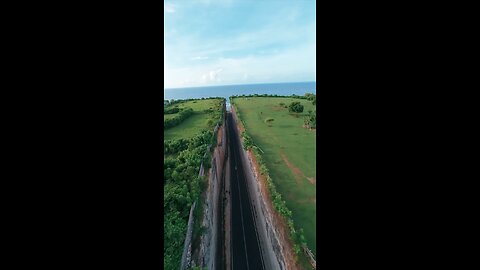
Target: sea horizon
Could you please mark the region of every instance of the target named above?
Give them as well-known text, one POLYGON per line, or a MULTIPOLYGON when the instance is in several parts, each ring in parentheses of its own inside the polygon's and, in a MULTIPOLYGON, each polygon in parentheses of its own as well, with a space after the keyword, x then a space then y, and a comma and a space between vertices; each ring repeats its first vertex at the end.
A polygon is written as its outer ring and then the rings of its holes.
POLYGON ((164 87, 164 90, 185 89, 186 88, 196 88, 215 87, 231 86, 240 85, 255 85, 274 84, 288 84, 307 83, 316 83, 316 81, 299 81, 297 82, 268 82, 248 83, 239 83, 220 85, 209 85, 195 86, 191 86, 171 87, 164 87))
POLYGON ((219 97, 223 97, 227 99, 228 102, 228 96, 239 95, 257 94, 298 95, 303 95, 306 93, 311 93, 316 94, 316 81, 306 81, 304 82, 294 82, 272 83, 262 83, 240 84, 206 86, 187 87, 169 88, 164 88, 164 99, 168 100, 175 99, 173 100, 196 98, 219 97))

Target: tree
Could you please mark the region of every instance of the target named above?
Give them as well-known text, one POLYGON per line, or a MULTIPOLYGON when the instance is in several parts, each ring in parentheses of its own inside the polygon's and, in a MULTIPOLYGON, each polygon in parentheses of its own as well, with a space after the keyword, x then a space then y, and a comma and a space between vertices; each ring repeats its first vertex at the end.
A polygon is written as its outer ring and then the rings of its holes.
POLYGON ((308 128, 316 128, 316 113, 312 113, 314 114, 309 114, 309 116, 305 117, 304 120, 304 125, 308 128))
POLYGON ((306 93, 305 96, 307 99, 307 100, 311 100, 310 101, 316 98, 316 95, 311 93, 306 93))
POLYGON ((304 106, 299 103, 301 102, 292 102, 289 106, 289 112, 295 112, 299 113, 303 112, 304 106))

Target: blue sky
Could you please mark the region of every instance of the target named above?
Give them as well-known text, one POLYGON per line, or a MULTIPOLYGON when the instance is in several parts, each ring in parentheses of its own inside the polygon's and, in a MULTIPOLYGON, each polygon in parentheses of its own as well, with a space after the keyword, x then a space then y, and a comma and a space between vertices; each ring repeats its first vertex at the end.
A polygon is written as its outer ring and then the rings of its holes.
POLYGON ((316 81, 315 73, 316 65, 315 0, 171 0, 164 2, 164 33, 165 77, 164 88, 257 83, 316 81))

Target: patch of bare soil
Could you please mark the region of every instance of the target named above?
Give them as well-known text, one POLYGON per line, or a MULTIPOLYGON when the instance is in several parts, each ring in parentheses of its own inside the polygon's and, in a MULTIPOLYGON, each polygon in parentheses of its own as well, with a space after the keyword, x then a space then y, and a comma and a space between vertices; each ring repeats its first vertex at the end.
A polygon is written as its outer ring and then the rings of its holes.
POLYGON ((302 184, 304 183, 300 180, 303 178, 306 178, 311 184, 315 185, 316 181, 316 179, 312 177, 308 177, 304 175, 302 171, 297 167, 290 163, 285 154, 281 153, 281 156, 285 163, 291 170, 294 174, 297 184, 302 184))
POLYGON ((295 179, 298 185, 302 185, 303 184, 301 180, 303 175, 303 174, 300 169, 296 167, 292 164, 291 164, 283 153, 281 153, 281 156, 286 165, 290 168, 290 170, 294 173, 295 179))
POLYGON ((316 128, 312 127, 308 126, 310 125, 305 125, 304 123, 303 128, 309 129, 307 130, 314 132, 316 131, 316 128))
POLYGON ((306 177, 309 182, 314 185, 316 184, 316 178, 312 177, 306 177))
POLYGON ((248 150, 248 155, 252 161, 253 168, 256 173, 257 178, 259 182, 261 192, 263 197, 266 198, 266 206, 269 212, 273 214, 273 226, 278 229, 281 246, 285 247, 285 261, 287 269, 291 269, 300 270, 301 268, 296 260, 296 256, 293 251, 293 243, 289 236, 289 232, 288 228, 287 223, 284 217, 277 213, 271 201, 267 186, 267 184, 265 176, 260 174, 260 168, 258 164, 255 156, 251 150, 248 150))
POLYGON ((285 218, 279 214, 274 210, 272 211, 274 215, 273 221, 274 226, 279 229, 281 245, 285 247, 285 251, 284 255, 286 265, 286 269, 290 269, 301 270, 299 263, 293 250, 293 243, 289 235, 289 232, 285 218))

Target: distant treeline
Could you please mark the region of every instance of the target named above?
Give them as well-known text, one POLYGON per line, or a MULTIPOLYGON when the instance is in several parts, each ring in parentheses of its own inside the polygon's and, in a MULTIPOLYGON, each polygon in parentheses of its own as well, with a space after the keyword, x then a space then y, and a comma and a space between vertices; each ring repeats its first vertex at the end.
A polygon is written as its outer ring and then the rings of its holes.
POLYGON ((316 94, 311 93, 307 93, 303 96, 295 95, 296 94, 290 95, 286 95, 268 94, 257 94, 239 95, 234 95, 229 98, 232 99, 230 98, 242 97, 270 97, 289 98, 294 98, 303 99, 314 100, 312 99, 316 98, 316 94))
POLYGON ((233 98, 250 97, 270 97, 285 98, 289 98, 304 99, 312 101, 313 105, 316 105, 316 94, 311 93, 307 93, 303 96, 295 95, 296 94, 291 95, 287 95, 267 94, 259 94, 239 95, 234 95, 229 97, 231 105, 232 103, 233 105, 233 98))
POLYGON ((226 98, 220 97, 208 97, 206 98, 187 99, 180 99, 176 100, 172 99, 170 101, 166 100, 167 104, 166 106, 169 106, 175 104, 184 103, 189 101, 200 100, 216 99, 220 99, 224 100, 226 98))

